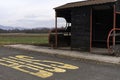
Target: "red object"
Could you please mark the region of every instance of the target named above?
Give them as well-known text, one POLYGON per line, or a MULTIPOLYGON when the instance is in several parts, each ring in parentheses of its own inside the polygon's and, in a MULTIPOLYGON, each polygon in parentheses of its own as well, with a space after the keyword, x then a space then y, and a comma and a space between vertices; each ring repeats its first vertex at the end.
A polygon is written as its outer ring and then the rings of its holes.
POLYGON ((110 47, 110 37, 112 33, 112 32, 117 31, 119 31, 120 29, 120 28, 114 28, 112 29, 111 29, 108 35, 107 40, 107 44, 108 52, 111 53, 112 53, 112 49, 110 47))

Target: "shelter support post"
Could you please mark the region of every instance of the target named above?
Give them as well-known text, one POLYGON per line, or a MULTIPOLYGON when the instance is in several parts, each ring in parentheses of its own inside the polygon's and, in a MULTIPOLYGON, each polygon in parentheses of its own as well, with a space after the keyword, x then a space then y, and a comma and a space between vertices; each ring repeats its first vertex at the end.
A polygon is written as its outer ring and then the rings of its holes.
POLYGON ((90 10, 90 52, 92 52, 92 7, 90 10))
POLYGON ((66 20, 66 22, 66 28, 68 25, 66 20))
POLYGON ((58 35, 57 26, 57 13, 55 11, 55 48, 59 47, 58 46, 58 36, 57 33, 58 35))
POLYGON ((113 46, 115 46, 115 40, 116 42, 115 38, 115 35, 116 31, 115 33, 116 23, 116 6, 114 4, 113 9, 113 30, 114 28, 113 37, 113 46))

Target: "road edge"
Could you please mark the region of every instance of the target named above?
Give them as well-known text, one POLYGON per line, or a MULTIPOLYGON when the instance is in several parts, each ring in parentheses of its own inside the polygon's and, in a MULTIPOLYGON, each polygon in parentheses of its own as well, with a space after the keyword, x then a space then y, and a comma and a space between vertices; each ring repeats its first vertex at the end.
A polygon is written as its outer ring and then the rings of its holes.
POLYGON ((3 47, 6 47, 18 49, 31 51, 38 52, 51 55, 60 56, 72 58, 77 59, 82 59, 94 61, 107 63, 120 65, 120 57, 115 57, 103 55, 92 54, 87 52, 83 52, 71 51, 59 50, 55 49, 51 49, 39 46, 28 45, 18 44, 16 45, 3 45, 3 47))

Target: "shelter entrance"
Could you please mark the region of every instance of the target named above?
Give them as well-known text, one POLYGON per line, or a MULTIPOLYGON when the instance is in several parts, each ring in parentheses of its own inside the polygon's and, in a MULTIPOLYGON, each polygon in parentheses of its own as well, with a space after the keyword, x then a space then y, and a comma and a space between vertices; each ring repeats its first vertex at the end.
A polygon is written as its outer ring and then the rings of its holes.
POLYGON ((92 47, 106 48, 107 46, 107 37, 109 32, 113 27, 113 7, 111 6, 96 6, 93 8, 92 17, 92 47))

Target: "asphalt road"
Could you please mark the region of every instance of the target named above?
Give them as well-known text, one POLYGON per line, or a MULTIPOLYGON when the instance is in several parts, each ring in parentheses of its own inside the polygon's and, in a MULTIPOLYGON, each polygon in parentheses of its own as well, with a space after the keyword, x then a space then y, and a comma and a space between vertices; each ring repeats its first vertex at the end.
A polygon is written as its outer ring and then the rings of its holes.
POLYGON ((76 60, 68 58, 62 58, 57 56, 45 55, 40 53, 28 51, 14 49, 8 48, 0 47, 0 80, 120 80, 120 66, 118 65, 102 63, 100 63, 84 60, 76 60))

